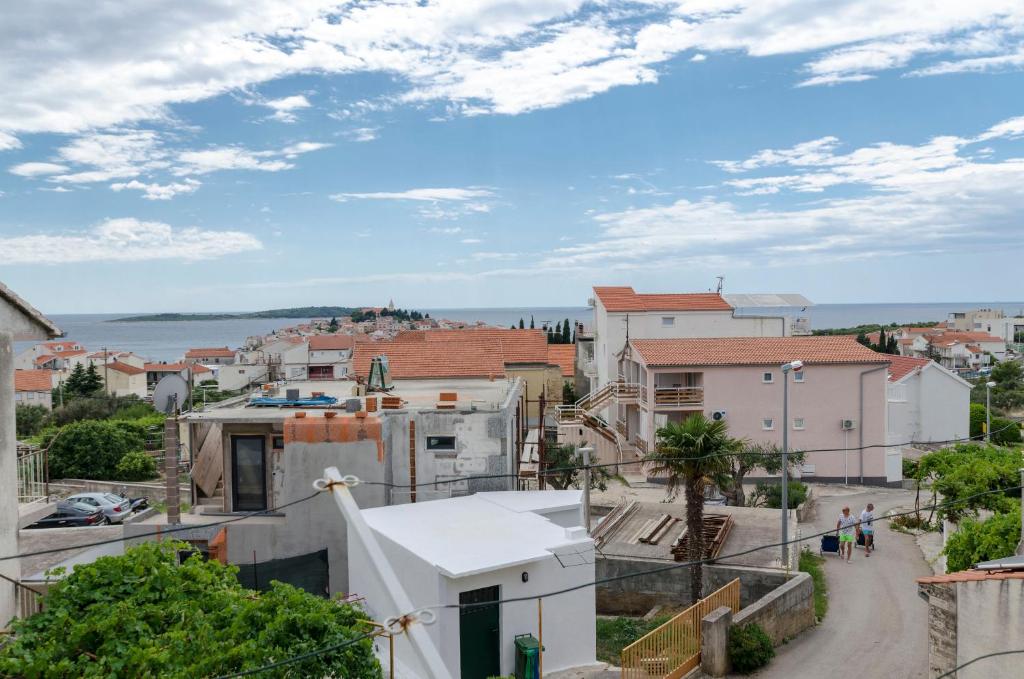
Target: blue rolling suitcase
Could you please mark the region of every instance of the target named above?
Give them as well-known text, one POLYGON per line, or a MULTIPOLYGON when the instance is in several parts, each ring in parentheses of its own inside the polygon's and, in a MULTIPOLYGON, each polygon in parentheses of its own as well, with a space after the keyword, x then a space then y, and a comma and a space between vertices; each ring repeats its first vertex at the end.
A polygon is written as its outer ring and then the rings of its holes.
POLYGON ((819 553, 821 554, 828 553, 839 554, 839 539, 837 535, 832 534, 828 534, 821 536, 821 541, 819 553))

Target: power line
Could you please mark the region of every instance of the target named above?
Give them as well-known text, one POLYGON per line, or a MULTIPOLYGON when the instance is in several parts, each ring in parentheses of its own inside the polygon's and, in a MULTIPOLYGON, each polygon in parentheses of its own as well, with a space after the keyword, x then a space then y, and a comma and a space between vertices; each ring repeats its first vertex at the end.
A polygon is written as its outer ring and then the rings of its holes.
POLYGON ((287 665, 296 663, 320 655, 338 650, 355 644, 365 639, 379 635, 380 631, 374 630, 343 642, 295 656, 270 664, 236 673, 220 676, 215 679, 233 679, 238 677, 251 676, 266 671, 287 665))
POLYGON ((976 657, 939 676, 937 679, 942 679, 953 676, 960 670, 978 661, 989 658, 1014 654, 1024 653, 1024 649, 1017 650, 1008 650, 990 653, 976 657))

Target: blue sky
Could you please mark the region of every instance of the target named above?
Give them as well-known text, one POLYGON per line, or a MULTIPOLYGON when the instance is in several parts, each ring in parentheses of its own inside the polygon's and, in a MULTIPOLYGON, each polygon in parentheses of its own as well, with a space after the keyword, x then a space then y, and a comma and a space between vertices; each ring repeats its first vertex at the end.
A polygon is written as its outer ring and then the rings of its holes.
POLYGON ((86 17, 74 2, 41 2, 0 22, 0 170, 0 279, 47 312, 243 310, 312 304, 396 303, 412 307, 581 305, 593 284, 629 284, 648 291, 703 290, 724 274, 727 292, 800 292, 817 302, 1007 300, 1020 297, 1019 266, 1024 233, 1024 11, 1018 2, 817 2, 494 0, 475 2, 221 2, 168 10, 157 3, 101 3, 86 17))

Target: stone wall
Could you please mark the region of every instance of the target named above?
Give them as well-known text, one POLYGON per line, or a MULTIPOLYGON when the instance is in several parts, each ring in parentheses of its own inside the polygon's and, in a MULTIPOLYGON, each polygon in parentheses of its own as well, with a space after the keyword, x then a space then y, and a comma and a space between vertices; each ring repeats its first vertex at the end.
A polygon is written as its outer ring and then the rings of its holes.
POLYGON ((926 597, 928 602, 928 650, 929 677, 937 677, 957 667, 957 598, 955 584, 919 584, 919 592, 926 597))
POLYGON ((732 618, 734 627, 756 622, 769 635, 776 646, 793 637, 815 624, 815 617, 813 595, 813 581, 809 573, 797 572, 791 579, 744 608, 732 618))
MULTIPOLYGON (((50 493, 54 495, 69 495, 84 492, 98 492, 119 494, 125 489, 131 498, 148 497, 151 504, 166 501, 166 485, 162 482, 152 482, 146 483, 77 479, 63 479, 50 482, 49 487, 50 493)), ((181 499, 186 502, 191 496, 191 489, 188 483, 179 485, 181 499)))

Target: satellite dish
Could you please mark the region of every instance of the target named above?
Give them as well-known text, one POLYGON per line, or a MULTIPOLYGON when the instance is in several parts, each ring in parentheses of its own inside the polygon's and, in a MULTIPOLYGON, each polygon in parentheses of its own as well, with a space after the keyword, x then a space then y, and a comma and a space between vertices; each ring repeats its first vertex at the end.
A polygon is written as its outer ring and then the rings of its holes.
POLYGON ((188 383, 179 374, 170 374, 160 379, 153 392, 153 405, 155 409, 167 415, 172 415, 183 407, 189 394, 188 383))

